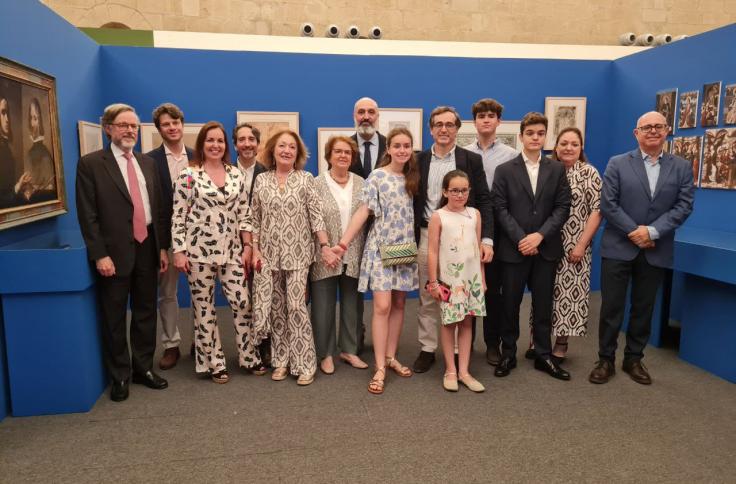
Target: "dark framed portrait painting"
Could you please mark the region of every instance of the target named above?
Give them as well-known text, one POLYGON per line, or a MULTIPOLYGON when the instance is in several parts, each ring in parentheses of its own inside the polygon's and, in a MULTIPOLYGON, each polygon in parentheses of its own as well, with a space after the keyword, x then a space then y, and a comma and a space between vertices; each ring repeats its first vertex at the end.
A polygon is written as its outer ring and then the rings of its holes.
POLYGON ((60 141, 55 79, 49 75, 7 59, 0 57, 0 230, 42 219, 66 213, 67 209, 60 141))

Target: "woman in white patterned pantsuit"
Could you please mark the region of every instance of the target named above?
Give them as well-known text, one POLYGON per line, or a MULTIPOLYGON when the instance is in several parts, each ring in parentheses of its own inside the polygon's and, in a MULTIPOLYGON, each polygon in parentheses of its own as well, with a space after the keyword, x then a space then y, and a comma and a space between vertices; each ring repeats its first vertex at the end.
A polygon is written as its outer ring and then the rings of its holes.
POLYGON ((229 163, 229 151, 223 126, 215 121, 203 125, 197 137, 194 160, 189 167, 183 170, 174 185, 174 208, 172 220, 172 247, 174 254, 174 265, 188 276, 194 313, 195 339, 195 370, 199 373, 209 372, 213 381, 225 384, 229 379, 217 324, 214 297, 215 278, 219 278, 224 292, 233 312, 240 366, 249 370, 264 371, 254 345, 249 307, 250 301, 245 285, 246 274, 243 265, 243 248, 241 237, 247 227, 248 203, 244 176, 237 168, 229 163))
POLYGON ((264 146, 262 164, 269 170, 257 176, 252 197, 252 263, 255 269, 254 282, 254 324, 258 339, 266 336, 270 327, 272 352, 273 380, 284 380, 290 372, 298 377, 298 385, 312 384, 316 368, 316 358, 311 323, 305 300, 307 280, 310 266, 316 257, 312 236, 316 233, 324 262, 330 266, 336 265, 338 259, 329 247, 321 210, 321 201, 315 189, 313 176, 304 170, 307 157, 306 148, 296 132, 283 130, 274 134, 264 146))
MULTIPOLYGON (((336 304, 339 287, 339 338, 337 345, 340 349, 339 358, 354 367, 364 369, 369 367, 358 355, 357 335, 362 322, 363 299, 358 290, 358 279, 365 236, 364 231, 360 231, 337 267, 329 267, 320 261, 314 263, 310 271, 311 313, 317 356, 320 360, 320 368, 324 374, 332 374, 335 370, 333 356, 336 350, 336 304)), ((329 168, 315 179, 315 184, 322 201, 323 217, 331 246, 337 243, 346 229, 351 217, 362 204, 361 195, 364 184, 364 178, 348 171, 358 150, 357 145, 350 137, 334 136, 329 139, 325 147, 325 158, 329 168)))

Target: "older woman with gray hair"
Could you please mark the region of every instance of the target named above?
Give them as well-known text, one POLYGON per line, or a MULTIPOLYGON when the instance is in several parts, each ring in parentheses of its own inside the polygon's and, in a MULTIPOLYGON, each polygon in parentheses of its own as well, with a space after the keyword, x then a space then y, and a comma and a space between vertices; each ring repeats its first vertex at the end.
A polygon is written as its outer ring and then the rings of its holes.
MULTIPOLYGON (((339 312, 340 316, 340 327, 337 345, 340 350, 339 358, 355 368, 364 369, 369 366, 357 356, 357 333, 363 317, 363 299, 358 290, 358 280, 365 236, 362 231, 349 247, 340 264, 330 268, 319 259, 312 265, 310 273, 311 286, 311 318, 317 355, 321 371, 329 375, 335 372, 333 357, 336 351, 336 307, 338 288, 340 296, 339 312)), ((334 136, 329 138, 325 148, 325 158, 329 169, 318 176, 315 181, 315 187, 322 200, 322 213, 331 247, 336 245, 344 233, 352 216, 361 204, 360 196, 365 179, 349 171, 352 160, 358 149, 354 140, 344 136, 334 136)))

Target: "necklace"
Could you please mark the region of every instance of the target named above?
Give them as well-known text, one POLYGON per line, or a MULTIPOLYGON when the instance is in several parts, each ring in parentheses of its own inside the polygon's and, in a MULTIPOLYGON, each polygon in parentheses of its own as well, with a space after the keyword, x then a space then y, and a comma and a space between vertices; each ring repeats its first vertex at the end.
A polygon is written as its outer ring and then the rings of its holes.
POLYGON ((463 207, 463 210, 459 211, 453 210, 450 209, 449 206, 444 207, 450 212, 459 214, 469 219, 472 219, 472 217, 468 211, 467 206, 463 207))
POLYGON ((335 177, 331 169, 329 172, 331 178, 337 183, 342 186, 346 185, 348 183, 349 179, 349 174, 347 174, 344 180, 340 180, 335 177))

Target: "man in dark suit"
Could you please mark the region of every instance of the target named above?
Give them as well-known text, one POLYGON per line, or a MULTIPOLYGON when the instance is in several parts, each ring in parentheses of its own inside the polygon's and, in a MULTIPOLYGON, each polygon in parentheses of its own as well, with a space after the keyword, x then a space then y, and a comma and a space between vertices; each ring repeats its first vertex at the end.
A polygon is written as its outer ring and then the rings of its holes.
POLYGON ((435 353, 438 343, 438 326, 440 322, 440 310, 438 302, 423 288, 428 279, 427 257, 428 243, 428 222, 433 212, 437 209, 442 193, 442 181, 445 175, 453 170, 458 169, 468 173, 470 184, 470 191, 467 205, 478 209, 481 215, 482 231, 481 260, 485 263, 490 262, 493 256, 493 215, 490 195, 481 156, 456 145, 457 133, 461 123, 460 117, 454 108, 447 106, 440 106, 431 111, 429 125, 434 141, 433 147, 418 154, 418 162, 420 170, 420 183, 418 192, 414 199, 414 214, 415 234, 418 245, 418 259, 420 286, 420 306, 418 310, 418 336, 421 350, 413 366, 415 373, 427 372, 435 360, 435 353))
POLYGON ((144 154, 132 152, 138 137, 139 119, 132 107, 124 104, 112 104, 106 108, 102 118, 102 124, 110 142, 108 148, 84 156, 78 161, 76 183, 76 202, 79 222, 90 260, 94 262, 96 268, 104 359, 112 383, 111 398, 114 402, 128 399, 130 374, 134 383, 140 383, 154 389, 165 389, 169 384, 151 370, 156 342, 156 298, 158 273, 166 271, 168 264, 167 252, 171 236, 166 230, 166 215, 163 210, 157 169, 153 160, 144 154), (126 315, 129 296, 132 314, 130 329, 130 352, 127 344, 126 315))
POLYGON ((366 179, 371 171, 378 165, 384 154, 386 149, 386 140, 385 136, 378 132, 379 109, 376 101, 367 97, 358 100, 354 106, 354 118, 356 129, 356 133, 351 136, 358 146, 358 152, 354 156, 350 171, 366 179))
MULTIPOLYGON (((165 103, 158 106, 152 113, 153 121, 163 141, 159 147, 147 153, 156 163, 161 184, 162 208, 166 218, 165 230, 170 234, 173 209, 173 184, 182 169, 186 168, 193 157, 193 151, 184 145, 183 137, 184 121, 184 114, 175 104, 165 103)), ((158 366, 163 370, 174 368, 180 357, 179 345, 181 340, 178 324, 179 309, 177 295, 179 272, 171 263, 166 271, 159 276, 158 306, 162 329, 161 340, 164 352, 158 366)), ((173 260, 173 253, 168 252, 169 260, 173 260)))
POLYGON ((543 156, 542 152, 548 125, 547 118, 540 113, 531 112, 525 115, 520 125, 520 137, 523 147, 522 151, 516 158, 498 166, 495 173, 492 194, 495 214, 500 230, 496 235, 496 257, 503 263, 502 290, 503 317, 501 335, 502 344, 501 359, 494 372, 497 377, 507 376, 517 363, 516 355, 519 332, 519 310, 526 285, 531 289, 533 309, 533 340, 536 351, 534 367, 558 379, 569 380, 570 376, 551 356, 551 323, 554 280, 558 261, 563 255, 561 230, 570 213, 571 194, 564 166, 543 156))
POLYGON ((651 377, 641 362, 651 331, 651 321, 656 297, 665 269, 672 267, 674 237, 675 231, 687 218, 692 211, 694 195, 693 174, 691 164, 683 158, 664 152, 663 148, 669 128, 663 114, 649 111, 638 119, 634 134, 639 145, 637 149, 611 158, 604 173, 601 203, 601 211, 606 221, 601 243, 601 304, 599 330, 599 360, 588 378, 593 383, 606 383, 615 373, 614 364, 617 341, 623 318, 627 288, 631 285, 631 304, 622 369, 638 384, 651 384, 651 377))
MULTIPOLYGON (((234 127, 232 134, 232 138, 237 154, 237 160, 236 165, 242 171, 245 176, 245 184, 247 188, 249 201, 252 200, 254 184, 257 176, 266 171, 265 167, 257 161, 258 150, 261 139, 261 134, 259 130, 248 122, 241 122, 234 127)), ((270 338, 262 339, 262 341, 258 348, 262 362, 266 366, 270 365, 271 357, 271 351, 270 338)), ((244 245, 245 259, 249 261, 252 253, 252 244, 249 242, 244 245)), ((260 367, 251 371, 258 375, 262 375, 266 373, 260 367)), ((252 310, 249 316, 252 317, 252 310)))

